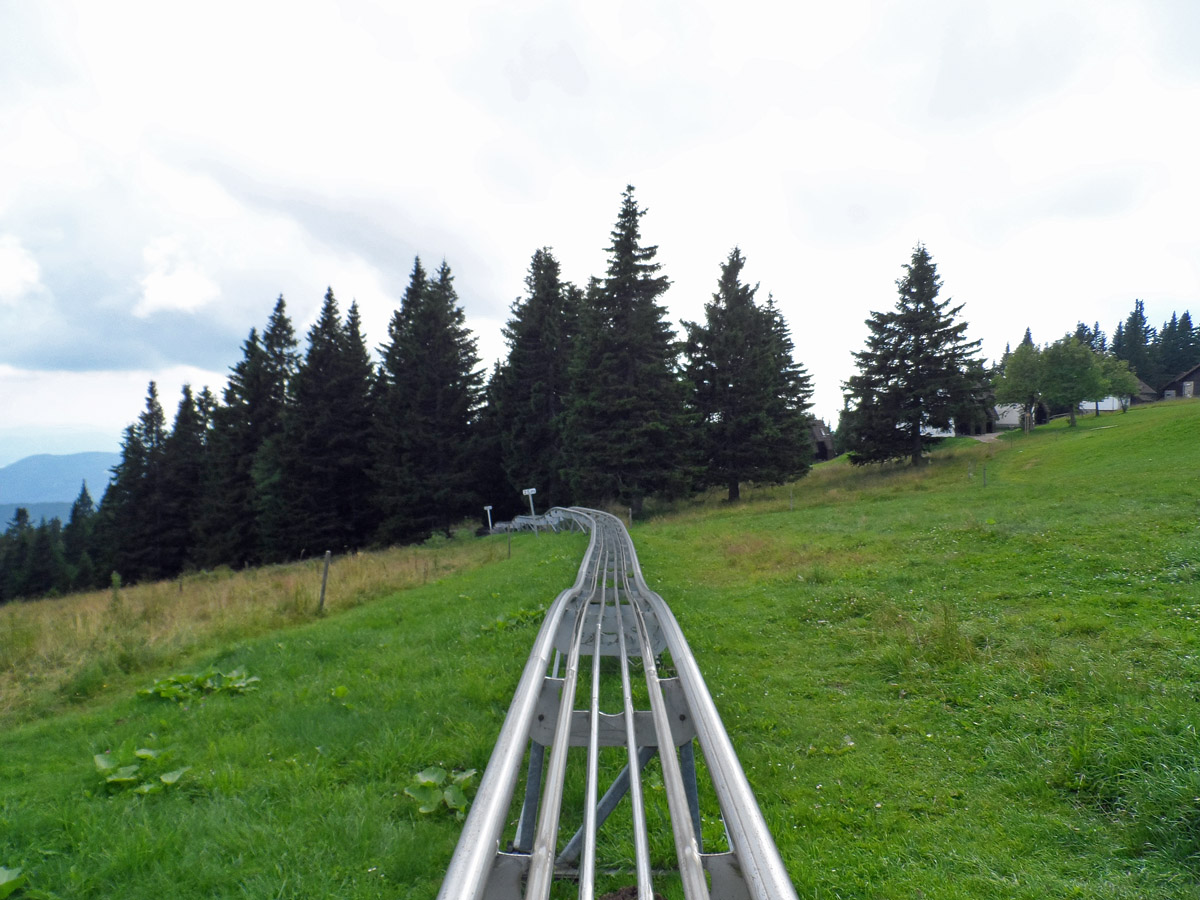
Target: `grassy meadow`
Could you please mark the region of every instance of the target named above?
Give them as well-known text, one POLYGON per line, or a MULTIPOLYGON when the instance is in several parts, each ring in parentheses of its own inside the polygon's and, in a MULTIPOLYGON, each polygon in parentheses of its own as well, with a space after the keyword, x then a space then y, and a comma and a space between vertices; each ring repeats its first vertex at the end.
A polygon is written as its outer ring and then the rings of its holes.
MULTIPOLYGON (((632 529, 647 581, 666 598, 687 635, 801 898, 1195 897, 1200 890, 1200 479, 1200 402, 1181 401, 1009 435, 995 444, 955 438, 923 470, 825 463, 796 485, 749 489, 739 505, 707 497, 664 511, 632 529)), ((334 560, 326 616, 314 616, 320 564, 194 576, 167 584, 0 608, 0 867, 21 868, 26 881, 14 897, 432 897, 461 827, 449 810, 423 816, 403 790, 424 767, 483 770, 545 605, 574 578, 585 536, 514 536, 471 539, 334 560), (168 675, 212 671, 211 692, 170 699, 137 695, 168 675)))

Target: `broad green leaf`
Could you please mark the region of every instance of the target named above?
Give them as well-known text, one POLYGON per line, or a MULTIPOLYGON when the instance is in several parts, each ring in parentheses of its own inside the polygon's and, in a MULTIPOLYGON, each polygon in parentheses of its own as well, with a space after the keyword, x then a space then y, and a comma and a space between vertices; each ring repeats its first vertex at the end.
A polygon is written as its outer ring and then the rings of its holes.
POLYGON ((120 767, 114 774, 107 776, 106 782, 112 784, 126 784, 131 783, 137 780, 136 774, 141 767, 136 764, 120 767))
POLYGON ((19 868, 10 869, 0 866, 0 900, 9 896, 16 890, 26 883, 27 877, 21 874, 22 870, 19 868))
POLYGON ((455 772, 452 778, 454 783, 464 788, 470 784, 471 779, 477 774, 477 770, 473 768, 460 772, 455 772))
POLYGON ((340 699, 346 697, 350 691, 345 685, 339 685, 332 690, 331 693, 334 698, 340 699))
POLYGON ((134 751, 134 755, 138 758, 143 759, 157 759, 164 751, 147 748, 140 748, 134 751))
POLYGON ((415 778, 420 784, 439 785, 445 783, 447 776, 446 770, 440 767, 429 767, 416 774, 415 778))
POLYGON ((111 771, 117 767, 117 761, 112 757, 111 753, 107 752, 102 754, 97 754, 93 757, 97 770, 103 773, 111 771))
POLYGON ((452 784, 444 790, 443 795, 447 807, 454 810, 465 810, 468 805, 468 800, 460 787, 456 784, 452 784))
POLYGON ((158 792, 162 790, 162 785, 152 782, 146 782, 133 789, 135 793, 142 795, 147 795, 158 792))
POLYGON ((182 775, 189 771, 191 767, 187 766, 167 773, 162 773, 159 777, 162 783, 168 785, 172 785, 178 782, 182 775))
POLYGON ((407 795, 413 797, 419 804, 419 810, 423 813, 431 813, 436 811, 440 808, 443 797, 442 792, 436 785, 428 784, 411 785, 404 791, 407 795))

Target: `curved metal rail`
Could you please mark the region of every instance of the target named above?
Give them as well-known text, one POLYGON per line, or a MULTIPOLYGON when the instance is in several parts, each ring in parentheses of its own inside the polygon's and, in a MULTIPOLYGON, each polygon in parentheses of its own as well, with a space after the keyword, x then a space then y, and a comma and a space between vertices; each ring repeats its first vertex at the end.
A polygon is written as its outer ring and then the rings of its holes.
POLYGON ((656 874, 651 867, 650 838, 641 772, 653 755, 659 756, 679 877, 686 900, 794 900, 796 894, 691 651, 666 603, 645 584, 630 537, 618 517, 596 510, 557 508, 517 527, 550 528, 579 527, 590 532, 589 544, 574 584, 556 597, 536 638, 438 896, 444 900, 548 900, 554 880, 577 880, 579 898, 594 898, 599 828, 627 793, 631 799, 631 836, 638 899, 653 899, 656 874), (694 743, 699 744, 730 849, 719 853, 704 853, 694 743), (571 749, 584 749, 586 757, 582 826, 568 842, 559 841, 571 749), (603 797, 599 796, 600 749, 624 746, 627 763, 603 797), (621 712, 612 714, 601 712, 602 685, 614 667, 620 675, 621 712), (524 762, 528 770, 513 840, 503 849, 502 841, 524 762), (649 710, 634 709, 634 670, 641 669, 649 710), (664 678, 658 669, 665 650, 677 674, 664 678), (582 691, 580 672, 586 660, 591 690, 582 691), (618 665, 602 665, 602 657, 616 657, 618 665), (587 699, 585 708, 575 709, 581 694, 587 699))

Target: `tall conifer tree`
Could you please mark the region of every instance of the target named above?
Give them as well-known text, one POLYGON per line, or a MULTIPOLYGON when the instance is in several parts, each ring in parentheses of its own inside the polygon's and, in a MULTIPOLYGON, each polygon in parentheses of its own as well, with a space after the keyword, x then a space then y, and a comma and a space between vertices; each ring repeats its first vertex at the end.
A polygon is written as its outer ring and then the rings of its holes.
POLYGON ((621 207, 611 238, 606 278, 590 283, 580 314, 579 333, 571 367, 571 399, 567 414, 568 477, 576 500, 592 503, 616 500, 640 512, 645 497, 658 492, 675 493, 687 487, 682 448, 684 437, 683 389, 675 370, 676 349, 664 306, 658 301, 670 284, 655 260, 658 247, 641 244, 640 221, 643 216, 630 185, 623 193, 621 207))
POLYGON ((529 487, 537 488, 539 501, 546 506, 570 504, 570 488, 563 474, 568 465, 563 453, 564 415, 569 394, 569 365, 582 294, 574 286, 561 280, 559 264, 547 247, 534 252, 525 281, 527 294, 513 303, 511 317, 503 332, 509 347, 509 356, 494 377, 491 385, 494 408, 498 416, 501 457, 511 493, 529 487))
POLYGON ((262 482, 277 485, 281 474, 271 464, 263 450, 268 441, 280 435, 291 382, 299 361, 295 332, 287 313, 284 298, 280 295, 262 335, 253 327, 242 348, 244 356, 233 366, 223 394, 223 403, 211 410, 212 432, 206 452, 206 487, 198 524, 199 561, 206 565, 228 564, 238 566, 263 560, 262 543, 258 525, 258 497, 261 488, 254 478, 256 470, 262 482), (261 465, 255 467, 262 453, 261 465))
POLYGON ((156 384, 152 380, 148 387, 145 409, 134 424, 127 427, 122 443, 120 460, 113 470, 114 477, 101 505, 104 527, 102 531, 108 546, 104 555, 126 583, 159 578, 165 573, 163 540, 164 514, 162 476, 167 433, 163 411, 159 401, 156 384))
POLYGON ((308 332, 308 349, 292 380, 292 401, 285 409, 280 433, 269 439, 256 457, 254 470, 259 515, 258 519, 265 557, 271 560, 356 548, 366 543, 363 508, 369 494, 369 467, 366 460, 369 424, 372 416, 372 366, 362 339, 357 309, 353 304, 345 322, 340 321, 336 298, 329 288, 316 322, 308 332))
POLYGON ((699 424, 700 482, 725 485, 731 501, 739 499, 741 481, 777 482, 804 474, 811 458, 808 412, 812 384, 806 372, 792 358, 793 344, 785 321, 771 299, 762 307, 754 300, 758 288, 740 282, 745 259, 736 247, 721 267, 718 289, 706 306, 704 323, 687 323, 686 374, 692 390, 692 405, 699 424))
POLYGON ((204 485, 206 426, 189 385, 184 385, 171 431, 164 444, 162 485, 163 523, 161 538, 163 547, 162 574, 168 576, 176 574, 195 561, 193 550, 198 511, 204 485))
POLYGON ((1119 324, 1114 334, 1111 349, 1116 357, 1125 360, 1136 375, 1156 387, 1157 374, 1154 357, 1154 348, 1157 337, 1154 327, 1150 326, 1145 314, 1144 301, 1137 299, 1134 303, 1134 307, 1124 322, 1119 324))
POLYGON ((418 258, 401 304, 389 324, 389 341, 381 350, 382 360, 377 392, 379 415, 375 432, 375 477, 381 521, 378 537, 387 542, 422 539, 438 528, 448 533, 454 523, 476 511, 478 483, 474 428, 481 398, 482 378, 474 339, 467 328, 449 266, 443 261, 432 280, 427 277, 418 258))
POLYGON ((63 532, 64 554, 70 573, 71 587, 76 590, 85 590, 93 588, 96 576, 94 567, 92 544, 96 513, 94 502, 85 482, 72 506, 67 523, 63 532))
POLYGON ((906 275, 897 281, 899 298, 893 311, 870 313, 866 350, 854 353, 859 372, 844 384, 852 404, 848 412, 850 459, 855 465, 909 457, 913 466, 921 465, 927 449, 939 441, 928 430, 949 427, 956 411, 971 403, 980 390, 979 341, 966 341, 966 321, 955 321, 963 306, 950 307, 951 300, 937 301, 942 282, 927 248, 918 244, 905 268, 906 275))

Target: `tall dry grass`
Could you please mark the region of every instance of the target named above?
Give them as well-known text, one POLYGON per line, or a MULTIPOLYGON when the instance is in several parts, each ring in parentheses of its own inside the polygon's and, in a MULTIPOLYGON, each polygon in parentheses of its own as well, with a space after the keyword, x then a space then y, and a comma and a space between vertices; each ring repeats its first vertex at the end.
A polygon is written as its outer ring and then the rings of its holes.
MULTIPOLYGON (((172 581, 143 584, 57 598, 0 605, 0 723, 33 717, 65 703, 95 695, 123 676, 161 666, 226 641, 257 635, 311 619, 317 615, 324 559, 316 558, 307 561, 235 572, 227 569, 185 575, 172 581)), ((331 561, 324 612, 331 614, 498 559, 505 553, 501 542, 463 538, 448 540, 434 539, 424 545, 334 557, 331 561)))

